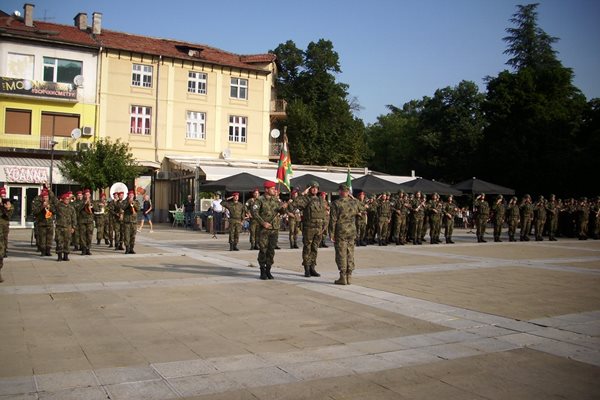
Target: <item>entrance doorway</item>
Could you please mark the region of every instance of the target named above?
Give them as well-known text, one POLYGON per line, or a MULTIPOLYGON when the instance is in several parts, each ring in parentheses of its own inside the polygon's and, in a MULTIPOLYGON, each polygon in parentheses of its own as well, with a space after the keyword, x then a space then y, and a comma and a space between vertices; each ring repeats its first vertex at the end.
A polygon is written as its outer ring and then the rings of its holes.
POLYGON ((33 227, 34 223, 32 212, 32 203, 36 196, 38 196, 40 192, 40 186, 14 185, 6 185, 8 195, 14 210, 10 222, 10 227, 21 228, 29 228, 33 227))

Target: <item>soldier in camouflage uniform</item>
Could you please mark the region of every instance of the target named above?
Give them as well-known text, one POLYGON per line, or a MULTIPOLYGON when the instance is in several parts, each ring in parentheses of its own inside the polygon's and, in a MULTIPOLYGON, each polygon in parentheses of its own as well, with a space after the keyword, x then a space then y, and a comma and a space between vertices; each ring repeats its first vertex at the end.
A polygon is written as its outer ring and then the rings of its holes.
POLYGON ((105 236, 105 226, 107 223, 108 217, 107 210, 106 193, 101 193, 99 200, 93 202, 94 217, 95 221, 96 231, 97 245, 101 245, 100 244, 103 238, 108 245, 108 236, 105 236))
MULTIPOLYGON (((80 206, 83 201, 83 191, 77 191, 75 199, 71 202, 71 206, 75 209, 78 219, 79 210, 80 206)), ((75 251, 79 250, 81 246, 81 242, 79 228, 79 223, 77 220, 77 227, 73 233, 72 242, 75 251)))
POLYGON ((299 247, 297 244, 297 237, 299 233, 300 229, 301 218, 301 214, 299 209, 293 207, 293 202, 297 199, 298 195, 298 189, 293 189, 291 193, 289 201, 290 205, 287 212, 288 220, 289 237, 290 249, 298 249, 299 247))
POLYGON ((593 204, 590 208, 590 218, 592 222, 593 220, 593 239, 596 240, 600 239, 600 196, 598 196, 593 204))
POLYGON ((37 221, 38 229, 40 251, 42 256, 51 256, 51 248, 54 235, 54 215, 51 210, 51 206, 54 200, 54 195, 51 191, 44 187, 40 194, 39 198, 32 205, 32 211, 37 221))
POLYGON ((274 260, 274 254, 278 239, 280 215, 284 213, 289 203, 280 203, 276 196, 275 183, 271 181, 264 182, 265 193, 254 201, 252 208, 252 215, 260 227, 258 231, 258 242, 259 246, 258 261, 260 268, 260 280, 273 279, 270 271, 274 260))
POLYGON ((83 192, 83 197, 82 202, 78 204, 77 215, 79 230, 81 253, 83 255, 92 255, 90 250, 93 236, 94 224, 93 204, 91 197, 91 193, 89 189, 85 189, 83 192))
POLYGON ((361 191, 358 195, 360 214, 356 216, 356 229, 357 233, 356 244, 358 246, 367 246, 366 237, 367 219, 368 214, 367 212, 368 208, 368 204, 366 200, 366 193, 361 191))
POLYGON ((555 236, 557 231, 558 225, 559 209, 555 194, 551 194, 548 201, 546 203, 546 211, 548 222, 548 232, 550 241, 555 241, 557 240, 555 236))
POLYGON ((342 183, 339 188, 339 198, 332 203, 329 224, 329 230, 331 239, 334 243, 336 264, 338 268, 340 275, 338 279, 333 283, 342 285, 351 284, 351 277, 355 268, 354 257, 354 244, 356 236, 356 230, 355 219, 360 213, 359 201, 353 198, 349 193, 349 187, 342 183))
POLYGON ((455 217, 458 212, 458 208, 454 202, 453 195, 449 195, 446 204, 445 202, 442 209, 443 217, 444 230, 445 242, 448 244, 454 244, 452 237, 455 217))
POLYGON ((377 204, 377 218, 378 228, 377 232, 378 238, 378 246, 387 246, 389 237, 389 228, 391 220, 392 212, 392 206, 389 200, 389 193, 385 192, 379 196, 379 200, 377 204))
POLYGON ((367 221, 366 236, 366 240, 368 244, 375 244, 375 236, 377 232, 377 203, 375 198, 371 194, 371 196, 367 202, 367 221))
POLYGON ((259 224, 252 216, 251 210, 253 209, 254 202, 259 198, 260 194, 259 189, 255 188, 252 193, 252 197, 248 200, 247 200, 245 205, 248 212, 249 222, 249 237, 251 246, 249 250, 259 250, 258 243, 258 233, 260 226, 259 224))
POLYGON ((141 208, 139 203, 135 198, 135 191, 129 190, 127 199, 121 202, 121 212, 123 215, 122 223, 123 231, 122 229, 123 241, 125 245, 125 254, 135 254, 134 248, 137 229, 137 223, 138 213, 141 208))
POLYGON ((475 209, 476 227, 476 234, 478 243, 485 243, 486 241, 484 237, 487 225, 489 218, 490 208, 488 203, 485 199, 485 194, 481 193, 476 199, 474 205, 475 209))
POLYGON ((302 255, 305 277, 316 276, 320 276, 316 269, 318 250, 321 243, 325 227, 324 225, 327 218, 327 213, 328 205, 326 199, 319 195, 319 182, 313 181, 296 199, 292 204, 292 208, 297 208, 303 212, 303 247, 302 255))
POLYGON ((77 218, 76 213, 70 202, 70 193, 65 193, 60 197, 60 201, 53 204, 52 209, 56 216, 56 238, 55 236, 56 245, 57 261, 69 261, 69 255, 72 235, 77 225, 77 218))
POLYGON ((441 229, 441 220, 443 208, 443 205, 440 200, 439 194, 433 192, 431 199, 427 205, 427 212, 429 216, 430 234, 430 244, 437 244, 441 243, 439 238, 441 229))
POLYGON ((415 195, 411 204, 411 210, 412 227, 411 236, 413 239, 413 245, 422 245, 422 239, 423 221, 425 212, 426 200, 422 196, 422 194, 419 190, 415 195))
POLYGON ((503 242, 500 238, 502 231, 502 225, 503 227, 506 211, 506 209, 503 203, 503 195, 498 195, 492 208, 493 222, 493 230, 494 242, 503 242))
POLYGON ((393 210, 394 222, 394 227, 393 238, 397 246, 398 245, 405 245, 406 241, 407 227, 407 220, 409 212, 409 205, 407 204, 407 200, 406 195, 404 191, 399 191, 397 199, 394 204, 393 210))
POLYGON ((543 241, 543 232, 547 217, 546 212, 546 203, 544 197, 540 196, 534 207, 535 234, 535 241, 543 241))
POLYGON ((237 245, 239 241, 239 235, 246 212, 245 206, 239 202, 239 192, 234 192, 231 196, 226 198, 226 201, 220 204, 229 211, 229 239, 230 251, 239 251, 237 245))
POLYGON ((510 201, 506 210, 506 218, 508 226, 508 234, 510 242, 515 242, 516 240, 515 236, 517 227, 520 221, 520 211, 519 207, 517 203, 517 197, 512 197, 510 201))
POLYGON ((576 209, 577 220, 577 224, 578 240, 588 240, 588 225, 589 221, 590 209, 588 202, 587 197, 582 197, 580 200, 578 205, 576 209))
POLYGON ((6 190, 4 187, 0 187, 0 282, 4 282, 1 274, 1 270, 3 266, 3 260, 6 256, 7 249, 6 248, 7 243, 5 242, 4 238, 8 236, 8 229, 10 220, 14 210, 11 203, 9 198, 6 197, 6 190))
POLYGON ((523 198, 520 206, 521 222, 520 237, 520 241, 529 241, 529 233, 531 229, 531 225, 533 220, 534 209, 532 203, 531 196, 527 193, 523 198))

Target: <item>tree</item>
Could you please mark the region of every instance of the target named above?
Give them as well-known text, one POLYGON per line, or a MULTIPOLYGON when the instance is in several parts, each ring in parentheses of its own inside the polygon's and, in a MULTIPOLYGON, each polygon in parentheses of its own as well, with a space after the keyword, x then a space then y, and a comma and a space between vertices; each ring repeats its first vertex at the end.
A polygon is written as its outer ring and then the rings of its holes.
POLYGON ((309 43, 306 51, 299 50, 293 41, 289 40, 272 51, 277 56, 278 74, 276 85, 279 96, 288 101, 287 116, 287 129, 292 160, 297 163, 304 164, 338 165, 343 166, 363 166, 369 153, 366 143, 363 122, 353 116, 352 111, 360 108, 355 98, 348 100, 348 85, 336 81, 335 74, 340 73, 339 55, 334 51, 332 41, 322 39, 309 43))
POLYGON ((79 151, 70 157, 64 159, 59 168, 64 175, 70 179, 94 190, 106 188, 117 182, 132 182, 138 176, 141 171, 129 149, 129 145, 120 141, 112 142, 107 138, 94 142, 89 149, 85 150, 79 151))

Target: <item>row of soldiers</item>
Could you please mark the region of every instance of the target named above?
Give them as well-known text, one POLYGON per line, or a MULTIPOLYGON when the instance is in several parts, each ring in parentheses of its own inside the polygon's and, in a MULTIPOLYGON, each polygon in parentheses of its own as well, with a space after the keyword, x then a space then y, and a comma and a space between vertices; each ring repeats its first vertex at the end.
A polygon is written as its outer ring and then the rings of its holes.
POLYGON ((106 244, 112 247, 114 242, 115 250, 125 250, 125 254, 134 254, 135 238, 137 227, 137 217, 140 207, 133 190, 129 191, 126 199, 123 192, 114 193, 113 200, 107 203, 106 196, 103 192, 98 200, 92 200, 90 190, 86 189, 73 196, 73 192, 67 192, 61 195, 59 200, 45 184, 40 194, 32 203, 32 209, 35 220, 36 237, 38 249, 42 256, 51 256, 52 239, 56 242, 57 261, 68 261, 71 247, 75 250, 81 250, 81 255, 91 255, 91 249, 94 227, 97 231, 97 246, 104 239, 106 244))

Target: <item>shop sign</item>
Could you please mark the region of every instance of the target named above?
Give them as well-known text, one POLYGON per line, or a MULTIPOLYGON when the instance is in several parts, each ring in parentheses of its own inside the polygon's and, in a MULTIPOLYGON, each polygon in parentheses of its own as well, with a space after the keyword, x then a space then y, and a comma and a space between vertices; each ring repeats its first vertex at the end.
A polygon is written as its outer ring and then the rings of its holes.
POLYGON ((72 84, 64 83, 59 83, 40 81, 36 81, 24 79, 1 77, 0 80, 0 93, 5 94, 26 95, 30 96, 69 99, 77 100, 77 91, 72 84))
POLYGON ((41 184, 45 182, 49 181, 49 172, 48 168, 40 167, 29 167, 9 166, 5 166, 4 170, 6 177, 6 182, 17 183, 36 183, 41 184))

